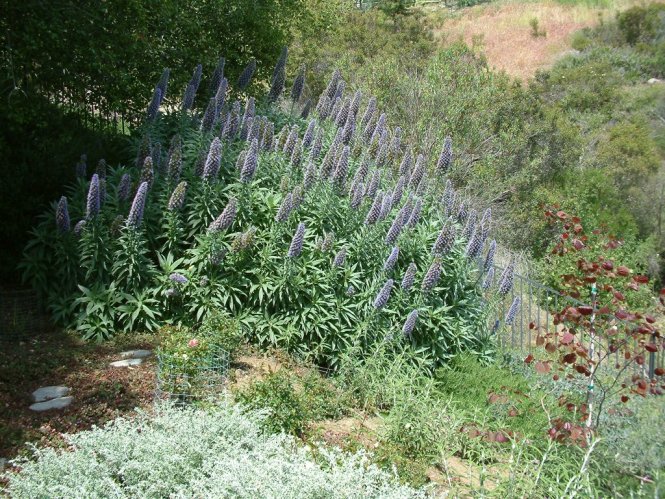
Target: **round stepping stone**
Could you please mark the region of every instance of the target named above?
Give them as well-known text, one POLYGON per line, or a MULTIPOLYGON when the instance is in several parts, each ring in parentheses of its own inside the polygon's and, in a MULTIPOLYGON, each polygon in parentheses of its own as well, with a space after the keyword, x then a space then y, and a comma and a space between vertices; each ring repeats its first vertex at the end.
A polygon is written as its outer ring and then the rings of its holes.
POLYGON ((52 399, 63 397, 69 394, 71 388, 63 386, 48 386, 44 387, 40 387, 32 393, 32 398, 33 402, 41 402, 52 399))
POLYGON ((131 359, 127 359, 115 361, 110 363, 110 366, 118 368, 119 367, 127 367, 134 366, 142 364, 143 360, 142 358, 129 358, 131 359))
POLYGON ((131 350, 123 352, 119 354, 121 358, 134 358, 136 359, 141 358, 145 358, 151 355, 152 354, 151 350, 143 350, 139 349, 137 350, 131 350))
POLYGON ((73 396, 62 397, 56 398, 42 402, 32 404, 29 408, 34 411, 39 412, 45 411, 53 409, 61 409, 66 407, 70 405, 73 400, 73 396))

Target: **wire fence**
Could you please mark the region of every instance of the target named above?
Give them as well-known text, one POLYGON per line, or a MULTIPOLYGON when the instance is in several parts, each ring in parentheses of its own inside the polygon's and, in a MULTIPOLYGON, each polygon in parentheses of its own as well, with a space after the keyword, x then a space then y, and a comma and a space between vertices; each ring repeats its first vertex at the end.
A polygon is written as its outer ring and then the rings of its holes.
POLYGON ((0 341, 20 341, 49 331, 52 326, 37 292, 30 290, 0 290, 0 341))
POLYGON ((178 404, 185 405, 204 400, 223 394, 229 369, 230 361, 229 352, 220 348, 211 350, 203 357, 190 358, 185 354, 172 353, 166 354, 162 352, 158 353, 157 386, 155 396, 156 401, 170 400, 178 404))
MULTIPOLYGON (((588 304, 564 295, 554 289, 515 273, 512 289, 492 311, 489 324, 500 332, 498 336, 500 346, 516 350, 525 354, 531 354, 538 348, 537 339, 539 330, 554 333, 554 341, 559 341, 565 325, 555 324, 554 316, 567 306, 583 306, 588 304), (520 298, 521 304, 513 321, 509 326, 504 323, 508 309, 516 297, 520 298)), ((649 341, 657 347, 657 352, 650 352, 643 362, 637 361, 633 363, 633 373, 653 380, 655 369, 665 367, 665 343, 663 339, 652 335, 649 341)), ((620 329, 634 327, 613 315, 605 314, 600 316, 607 327, 620 329)), ((591 341, 590 334, 582 328, 577 328, 576 340, 589 349, 591 341)), ((615 361, 619 363, 623 354, 618 349, 614 354, 615 361)), ((504 269, 495 265, 495 281, 504 269)), ((637 348, 639 340, 633 339, 632 347, 637 348)), ((606 349, 608 345, 599 345, 606 349)))

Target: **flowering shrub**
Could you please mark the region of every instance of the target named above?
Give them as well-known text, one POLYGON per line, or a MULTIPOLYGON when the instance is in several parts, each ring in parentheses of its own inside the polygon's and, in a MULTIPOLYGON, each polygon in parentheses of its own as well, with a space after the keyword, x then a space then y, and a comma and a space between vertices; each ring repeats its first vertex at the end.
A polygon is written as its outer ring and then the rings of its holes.
MULTIPOLYGON (((479 215, 445 177, 455 153, 449 137, 433 158, 413 153, 370 98, 363 107, 361 92, 346 96, 346 84, 337 71, 314 107, 300 102, 300 88, 283 96, 286 49, 275 67, 269 97, 256 99, 234 91, 218 67, 215 78, 220 82, 207 103, 192 101, 192 92, 186 89, 182 107, 168 110, 157 104, 165 93, 155 91, 146 122, 136 133, 137 154, 131 166, 97 168, 89 182, 83 175, 35 229, 23 266, 27 281, 44 294, 57 322, 78 329, 85 338, 102 340, 118 330, 155 329, 162 323, 195 326, 213 311, 224 310, 239 320, 249 337, 260 344, 279 346, 330 366, 336 364, 340 353, 354 345, 363 347, 390 338, 402 338, 397 347, 409 347, 440 363, 464 350, 488 357, 493 351, 493 338, 486 333, 482 255, 490 230, 491 212, 479 215)), ((240 83, 244 89, 255 72, 251 62, 240 83)), ((187 87, 198 88, 202 70, 199 65, 187 87)), ((513 283, 506 275, 501 280, 501 293, 513 283)), ((300 73, 294 87, 304 85, 300 73)))
POLYGON ((7 474, 9 496, 16 498, 51 497, 232 497, 236 498, 275 497, 357 497, 396 498, 427 497, 427 492, 400 485, 393 476, 371 464, 365 453, 349 454, 324 448, 312 449, 298 445, 290 436, 265 434, 260 426, 265 416, 263 412, 247 411, 238 406, 222 405, 211 412, 191 409, 179 410, 166 406, 159 407, 154 417, 141 412, 134 420, 119 418, 105 427, 68 436, 71 450, 35 449, 34 459, 17 462, 22 472, 7 474))

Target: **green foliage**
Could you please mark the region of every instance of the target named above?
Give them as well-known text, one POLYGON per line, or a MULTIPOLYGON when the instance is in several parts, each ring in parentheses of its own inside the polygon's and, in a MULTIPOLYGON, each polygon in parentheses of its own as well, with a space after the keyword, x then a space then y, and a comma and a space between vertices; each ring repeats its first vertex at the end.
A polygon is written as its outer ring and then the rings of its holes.
POLYGON ((665 11, 665 6, 655 3, 645 6, 636 6, 618 14, 617 19, 618 27, 625 41, 630 45, 634 45, 639 42, 651 41, 660 37, 665 33, 665 21, 663 21, 663 14, 665 11))

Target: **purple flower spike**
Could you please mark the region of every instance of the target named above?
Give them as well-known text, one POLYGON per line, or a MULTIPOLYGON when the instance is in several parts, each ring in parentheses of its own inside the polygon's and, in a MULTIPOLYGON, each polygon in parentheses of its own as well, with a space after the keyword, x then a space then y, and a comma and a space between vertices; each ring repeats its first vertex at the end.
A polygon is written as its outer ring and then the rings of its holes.
POLYGON ((367 107, 364 113, 360 123, 360 129, 364 131, 372 121, 377 110, 376 99, 375 97, 371 97, 368 102, 367 107))
POLYGON ((205 111, 201 123, 201 131, 207 132, 211 130, 214 124, 217 114, 217 104, 215 98, 211 98, 205 111))
POLYGON ((87 197, 86 212, 86 220, 90 220, 97 216, 100 210, 100 195, 99 176, 96 174, 94 174, 91 180, 87 197))
POLYGON ((443 146, 442 150, 438 159, 436 167, 437 173, 442 175, 446 173, 450 167, 452 160, 452 141, 450 136, 446 136, 443 146))
POLYGON ((421 289, 425 292, 429 292, 435 287, 438 282, 440 278, 441 272, 441 262, 438 258, 433 261, 424 277, 421 285, 421 289))
POLYGON ((374 199, 373 203, 370 208, 366 216, 364 223, 366 225, 371 225, 375 224, 378 220, 380 213, 383 199, 383 195, 380 191, 374 199))
POLYGON ((293 83, 291 94, 291 98, 294 103, 299 102, 304 88, 305 80, 305 73, 304 68, 301 68, 298 74, 293 83))
POLYGON ((237 85, 240 90, 246 89, 250 82, 253 75, 256 70, 256 60, 252 59, 247 65, 239 76, 237 85))
POLYGON ((64 196, 62 196, 59 201, 57 206, 56 213, 56 224, 58 229, 61 233, 65 233, 70 231, 71 227, 71 223, 68 208, 67 198, 64 196))
POLYGON ((280 56, 275 66, 271 80, 271 85, 268 98, 270 102, 275 102, 279 97, 284 89, 285 79, 285 70, 288 54, 288 50, 285 45, 282 49, 280 56))
POLYGON ((80 237, 86 225, 86 221, 84 220, 80 220, 75 226, 73 231, 75 235, 75 236, 80 237))
POLYGON ((222 212, 217 219, 212 222, 208 228, 208 232, 212 233, 225 230, 229 228, 232 224, 235 219, 237 212, 237 201, 235 198, 231 198, 222 212))
POLYGON ((303 245, 306 226, 303 222, 299 223, 290 245, 287 255, 288 258, 297 258, 301 254, 303 245))
POLYGON ((189 281, 185 276, 179 273, 174 273, 170 274, 169 279, 173 282, 184 285, 188 283, 189 281))
POLYGON ((243 164, 240 175, 240 179, 243 183, 247 183, 251 181, 255 174, 258 163, 258 143, 257 139, 253 139, 251 143, 250 147, 243 164))
POLYGON ((346 182, 348 173, 348 164, 350 152, 349 146, 344 146, 339 158, 335 169, 333 174, 332 179, 333 184, 339 188, 343 188, 346 182))
POLYGON ((153 95, 151 101, 147 110, 147 121, 154 121, 157 117, 162 99, 162 91, 159 87, 155 87, 153 95))
POLYGON ((278 223, 282 223, 287 220, 293 208, 292 196, 291 192, 284 197, 284 198, 281 204, 275 217, 275 221, 278 223))
POLYGON ((211 143, 203 171, 202 178, 207 181, 210 181, 217 177, 221 165, 222 147, 222 141, 216 136, 211 143))
POLYGON ((313 143, 314 137, 314 131, 317 123, 316 119, 312 119, 309 123, 302 140, 302 145, 304 149, 309 149, 313 143))
POLYGON ((422 208, 422 203, 421 199, 417 199, 417 200, 408 220, 406 224, 409 228, 415 227, 418 223, 420 219, 422 208))
POLYGON ((502 273, 499 282, 499 287, 498 291, 501 296, 504 296, 508 294, 512 288, 513 284, 514 276, 514 259, 511 259, 510 263, 506 267, 502 273))
POLYGON ((390 294, 394 283, 393 279, 388 279, 376 296, 373 303, 374 308, 378 310, 382 309, 387 303, 390 297, 390 294))
POLYGON ((436 256, 437 255, 442 255, 448 252, 452 246, 455 240, 456 230, 454 225, 450 225, 446 223, 439 234, 432 248, 432 254, 436 256))
POLYGON ((174 190, 169 200, 167 208, 170 211, 176 211, 181 209, 184 205, 187 187, 187 181, 181 181, 174 190))
POLYGON ((486 275, 482 285, 482 289, 486 291, 487 290, 492 286, 494 277, 494 268, 490 268, 486 275))
POLYGON ((131 185, 131 179, 129 174, 123 174, 119 183, 117 193, 118 197, 120 201, 126 201, 129 197, 131 185))
POLYGON ((133 200, 127 220, 127 226, 136 229, 140 226, 144 213, 145 204, 148 188, 148 182, 142 182, 139 187, 133 200))
POLYGON ((341 267, 344 265, 346 256, 346 249, 345 247, 340 250, 337 253, 334 258, 333 263, 333 267, 341 267))
POLYGON ((399 249, 396 245, 391 251, 391 252, 384 262, 383 269, 386 272, 390 272, 394 267, 398 259, 399 255, 399 249))
POLYGON ((425 172, 425 162, 423 154, 419 154, 416 160, 415 166, 409 180, 409 185, 412 189, 416 189, 423 179, 425 172))
POLYGON ((385 241, 386 244, 391 245, 395 243, 399 236, 402 230, 404 223, 403 218, 401 213, 398 213, 393 221, 389 230, 386 236, 385 241))
POLYGON ((418 311, 419 310, 415 309, 411 312, 410 312, 403 326, 402 331, 405 338, 410 338, 412 334, 416 324, 418 317, 418 311))
POLYGON ((313 186, 316 181, 316 177, 317 173, 316 166, 312 160, 312 158, 310 158, 306 167, 303 181, 303 185, 305 190, 309 190, 313 186))
POLYGON ((505 325, 512 325, 514 321, 518 311, 520 307, 521 300, 519 296, 516 296, 513 301, 505 317, 505 325))
POLYGON ((415 276, 417 269, 415 262, 411 262, 406 270, 403 278, 401 284, 401 288, 407 292, 413 285, 415 281, 415 276))
POLYGON ((182 101, 182 111, 190 110, 193 106, 194 101, 196 93, 196 88, 190 82, 187 86, 184 93, 182 101))

